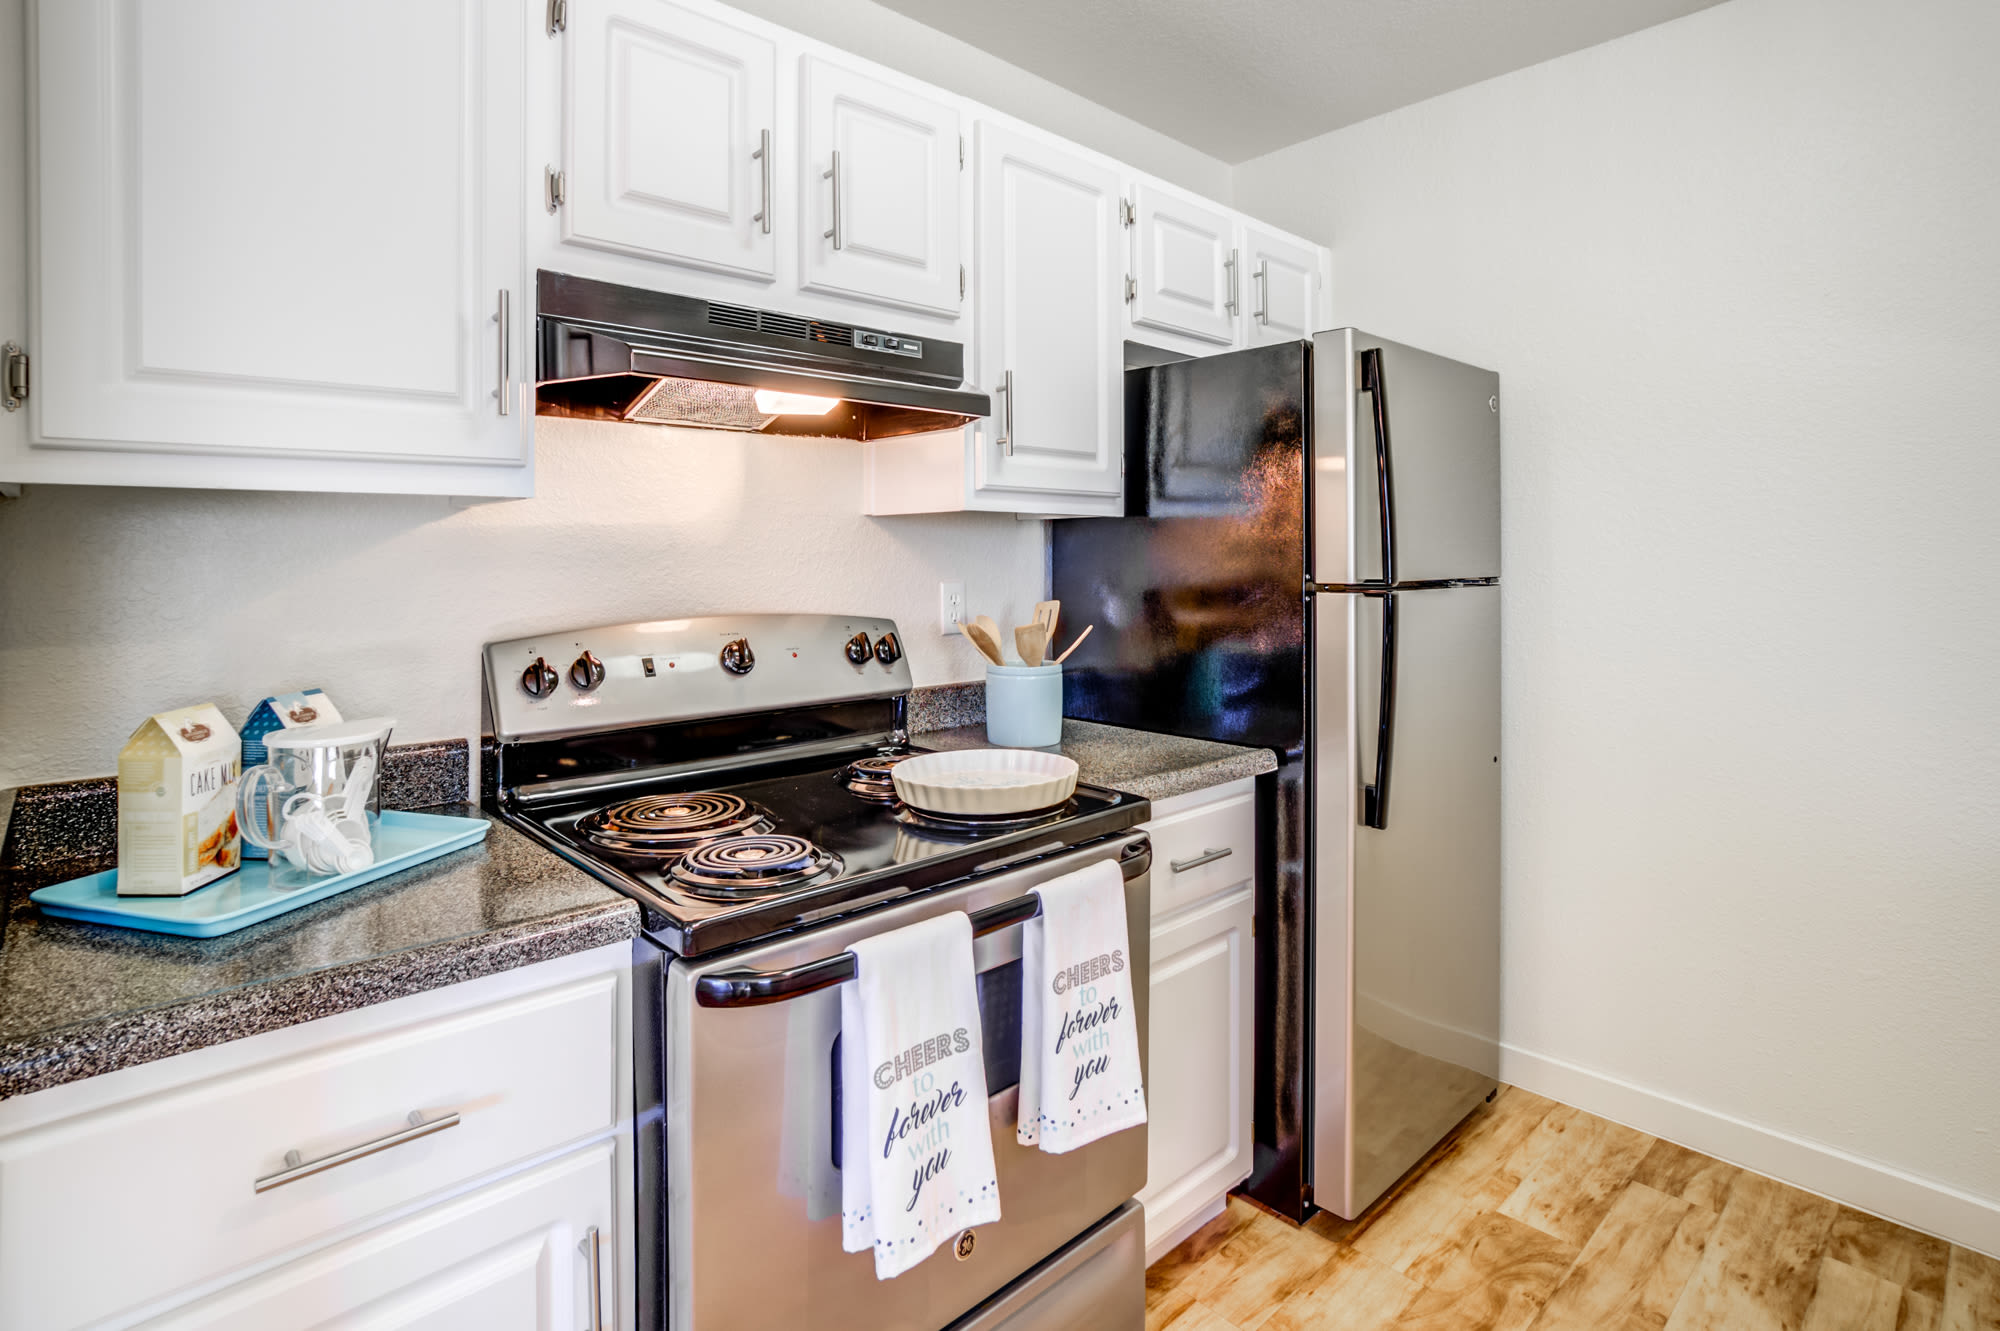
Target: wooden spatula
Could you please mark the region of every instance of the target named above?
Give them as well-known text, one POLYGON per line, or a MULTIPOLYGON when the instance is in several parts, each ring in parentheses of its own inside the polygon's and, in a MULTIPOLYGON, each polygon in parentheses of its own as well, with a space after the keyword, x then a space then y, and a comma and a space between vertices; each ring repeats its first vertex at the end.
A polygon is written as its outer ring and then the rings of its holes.
POLYGON ((1036 604, 1033 617, 1035 623, 1043 629, 1045 646, 1054 642, 1060 610, 1060 601, 1048 600, 1036 604))
POLYGON ((964 635, 989 662, 995 665, 1004 665, 1003 653, 997 633, 991 633, 977 621, 967 622, 961 620, 960 627, 964 635))
POLYGON ((1046 632, 1040 624, 1017 627, 1014 632, 1014 640, 1023 664, 1030 667, 1037 667, 1043 664, 1046 645, 1046 632))

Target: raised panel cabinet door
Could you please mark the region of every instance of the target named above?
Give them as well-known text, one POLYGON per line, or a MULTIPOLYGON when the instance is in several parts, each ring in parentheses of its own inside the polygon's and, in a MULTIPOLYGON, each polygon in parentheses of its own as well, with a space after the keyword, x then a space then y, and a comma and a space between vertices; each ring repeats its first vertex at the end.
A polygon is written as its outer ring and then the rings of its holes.
POLYGON ((1164 1238, 1248 1176, 1252 1162, 1251 1105, 1254 996, 1252 951, 1253 891, 1247 882, 1154 925, 1150 971, 1148 1123, 1148 1180, 1140 1197, 1146 1211, 1149 1258, 1155 1241, 1164 1238))
POLYGON ((978 383, 994 396, 992 416, 974 427, 975 485, 981 490, 1116 496, 1122 489, 1123 386, 1122 343, 1122 228, 1118 222, 1119 180, 1113 169, 1047 143, 984 123, 977 130, 975 274, 979 285, 978 383))
POLYGON ((572 4, 565 34, 566 155, 561 216, 563 240, 718 271, 768 279, 775 275, 775 44, 765 37, 662 0, 591 0, 572 4))
POLYGON ((305 1326, 331 1331, 593 1331, 590 1290, 595 1280, 603 1331, 618 1325, 621 1304, 620 1247, 616 1216, 616 1150, 610 1142, 599 1142, 554 1161, 303 1258, 140 1324, 152 1331, 260 1331, 305 1326))
POLYGON ((957 109, 814 56, 800 59, 802 132, 800 233, 802 286, 954 316, 961 308, 960 200, 964 176, 960 162, 960 120, 957 109))
MULTIPOLYGON (((530 456, 533 296, 525 276, 523 132, 524 27, 517 7, 450 0, 354 0, 331 6, 272 5, 261 0, 187 0, 174 6, 103 0, 34 0, 31 60, 35 83, 33 443, 40 448, 487 464, 517 473, 530 456)), ((204 483, 228 484, 227 471, 209 470, 204 483)))
POLYGON ((1141 183, 1133 188, 1133 323, 1139 326, 1177 332, 1227 346, 1235 341, 1241 284, 1233 218, 1220 210, 1141 183))
POLYGON ((1245 225, 1243 255, 1245 290, 1244 321, 1246 345, 1254 346, 1306 338, 1318 330, 1318 255, 1312 248, 1264 231, 1253 225, 1245 225))

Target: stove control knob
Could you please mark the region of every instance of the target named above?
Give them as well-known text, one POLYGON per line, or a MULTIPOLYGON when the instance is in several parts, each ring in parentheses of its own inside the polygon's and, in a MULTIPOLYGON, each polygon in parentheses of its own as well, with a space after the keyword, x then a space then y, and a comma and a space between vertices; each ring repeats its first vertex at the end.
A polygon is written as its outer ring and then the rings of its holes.
POLYGON ((542 657, 538 658, 522 672, 521 686, 530 697, 538 699, 547 697, 557 688, 560 676, 542 657))
POLYGON ((875 656, 884 666, 893 665, 902 655, 899 641, 893 632, 885 632, 877 642, 875 648, 875 656))
POLYGON ((755 665, 754 655, 747 640, 739 638, 725 645, 720 651, 720 660, 724 669, 736 675, 747 675, 755 665))
POLYGON ((605 668, 601 660, 587 649, 570 665, 568 673, 572 684, 579 692, 588 692, 603 682, 605 675, 605 668))
POLYGON ((858 666, 866 664, 872 652, 871 644, 866 632, 861 632, 854 635, 845 645, 845 653, 848 660, 858 666))

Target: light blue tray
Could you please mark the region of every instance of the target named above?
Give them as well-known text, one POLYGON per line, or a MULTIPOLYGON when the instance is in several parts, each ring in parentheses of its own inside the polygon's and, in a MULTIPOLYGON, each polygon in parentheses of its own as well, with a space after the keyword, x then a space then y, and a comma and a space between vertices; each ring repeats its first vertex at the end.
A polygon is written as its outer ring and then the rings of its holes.
POLYGON ((193 937, 211 937, 229 933, 368 883, 485 839, 489 828, 488 820, 402 811, 384 811, 375 832, 376 863, 364 870, 319 881, 305 887, 283 891, 273 888, 268 860, 248 860, 234 873, 183 897, 116 896, 116 868, 31 892, 30 899, 49 915, 99 924, 193 937))

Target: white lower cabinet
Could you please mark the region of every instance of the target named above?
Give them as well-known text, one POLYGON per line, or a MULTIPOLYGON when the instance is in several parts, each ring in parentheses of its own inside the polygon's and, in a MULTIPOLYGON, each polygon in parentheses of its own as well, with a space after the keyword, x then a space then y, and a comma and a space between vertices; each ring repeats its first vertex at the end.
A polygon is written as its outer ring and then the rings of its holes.
POLYGON ((596 1328, 575 1310, 589 1306, 590 1234, 596 1231, 602 1327, 629 1326, 631 1155, 630 951, 621 943, 0 1101, 0 1327, 299 1327, 596 1328))
POLYGON ((443 1331, 609 1331, 615 1291, 606 1285, 613 1254, 605 1245, 616 1231, 616 1151, 602 1141, 535 1169, 312 1255, 141 1324, 159 1331, 265 1331, 289 1327, 443 1331), (592 1282, 597 1286, 597 1321, 592 1323, 592 1282))
POLYGON ((1151 939, 1148 1116, 1148 1181, 1140 1197, 1146 1213, 1147 1261, 1154 1261, 1219 1210, 1229 1190, 1249 1176, 1253 1157, 1251 1110, 1254 1019, 1254 918, 1255 830, 1253 781, 1247 780, 1154 804, 1155 816, 1147 826, 1154 839, 1154 916, 1151 939))

